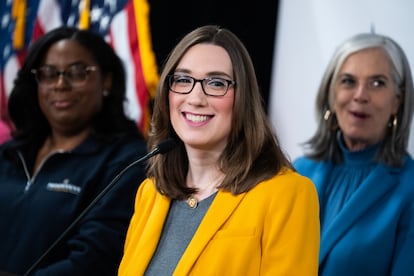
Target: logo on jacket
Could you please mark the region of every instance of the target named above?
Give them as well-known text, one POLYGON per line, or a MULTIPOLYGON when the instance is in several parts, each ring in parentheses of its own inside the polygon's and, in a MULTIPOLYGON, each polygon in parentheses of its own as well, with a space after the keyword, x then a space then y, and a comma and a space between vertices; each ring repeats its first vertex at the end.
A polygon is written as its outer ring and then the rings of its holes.
POLYGON ((75 185, 70 183, 69 179, 65 179, 64 178, 63 183, 48 183, 46 189, 47 187, 47 190, 58 192, 65 192, 75 194, 79 194, 81 190, 81 187, 75 185))

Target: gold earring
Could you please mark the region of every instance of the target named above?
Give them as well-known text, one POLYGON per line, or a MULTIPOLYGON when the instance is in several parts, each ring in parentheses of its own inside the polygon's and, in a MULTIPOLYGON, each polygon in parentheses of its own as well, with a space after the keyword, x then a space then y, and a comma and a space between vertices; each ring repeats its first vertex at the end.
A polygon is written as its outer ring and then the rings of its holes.
POLYGON ((392 128, 393 136, 395 136, 397 131, 398 121, 397 115, 393 115, 392 128))
POLYGON ((396 135, 397 131, 398 121, 397 115, 393 114, 395 115, 391 115, 393 116, 392 122, 389 124, 392 129, 392 141, 394 142, 396 135))
POLYGON ((393 122, 392 123, 393 129, 396 129, 397 128, 398 120, 396 115, 394 115, 393 122))
POLYGON ((325 112, 324 116, 324 120, 327 121, 329 118, 331 114, 330 110, 328 108, 325 112))

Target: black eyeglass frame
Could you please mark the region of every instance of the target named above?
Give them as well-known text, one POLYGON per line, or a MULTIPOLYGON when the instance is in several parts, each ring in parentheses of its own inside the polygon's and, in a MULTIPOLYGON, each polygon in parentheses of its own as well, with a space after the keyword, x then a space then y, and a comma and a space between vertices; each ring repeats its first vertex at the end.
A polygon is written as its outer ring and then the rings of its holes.
POLYGON ((171 74, 167 76, 167 82, 169 90, 175 93, 180 94, 190 94, 193 90, 197 82, 200 82, 202 89, 203 93, 208 96, 215 97, 221 97, 226 95, 228 91, 231 86, 235 87, 236 83, 236 81, 223 78, 219 77, 210 77, 202 79, 197 79, 193 77, 187 75, 171 74), (227 82, 227 86, 226 90, 222 95, 218 95, 210 94, 205 91, 204 85, 204 81, 209 80, 216 80, 214 79, 222 80, 227 82), (172 89, 172 83, 174 79, 174 77, 178 77, 176 76, 189 78, 193 80, 193 83, 191 89, 187 92, 178 92, 172 89))

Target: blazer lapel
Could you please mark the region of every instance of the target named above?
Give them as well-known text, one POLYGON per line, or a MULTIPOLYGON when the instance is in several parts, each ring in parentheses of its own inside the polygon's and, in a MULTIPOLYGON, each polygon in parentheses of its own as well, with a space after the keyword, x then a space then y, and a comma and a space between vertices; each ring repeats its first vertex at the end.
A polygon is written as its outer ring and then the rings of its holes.
POLYGON ((338 239, 340 239, 359 217, 365 213, 378 200, 386 193, 395 186, 398 179, 396 175, 401 170, 397 169, 391 169, 382 165, 377 165, 376 169, 372 172, 368 178, 364 181, 356 192, 335 219, 326 231, 324 231, 321 238, 320 259, 321 264, 338 239))
POLYGON ((188 275, 191 269, 198 257, 206 246, 220 228, 231 215, 240 202, 245 197, 245 193, 235 196, 228 192, 219 191, 217 195, 199 226, 194 236, 183 255, 175 270, 174 275, 188 275))

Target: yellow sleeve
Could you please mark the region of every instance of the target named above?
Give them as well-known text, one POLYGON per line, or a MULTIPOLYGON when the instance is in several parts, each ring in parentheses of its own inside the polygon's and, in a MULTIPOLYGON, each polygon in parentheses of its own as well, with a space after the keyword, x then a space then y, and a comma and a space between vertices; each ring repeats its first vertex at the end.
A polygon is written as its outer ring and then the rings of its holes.
POLYGON ((270 209, 272 213, 267 215, 270 217, 265 222, 263 242, 263 252, 261 270, 260 275, 284 275, 295 276, 318 275, 318 265, 320 238, 319 205, 317 193, 314 185, 309 179, 294 173, 288 173, 287 177, 282 176, 276 181, 275 185, 285 182, 282 186, 278 197, 279 199, 274 201, 270 209))

